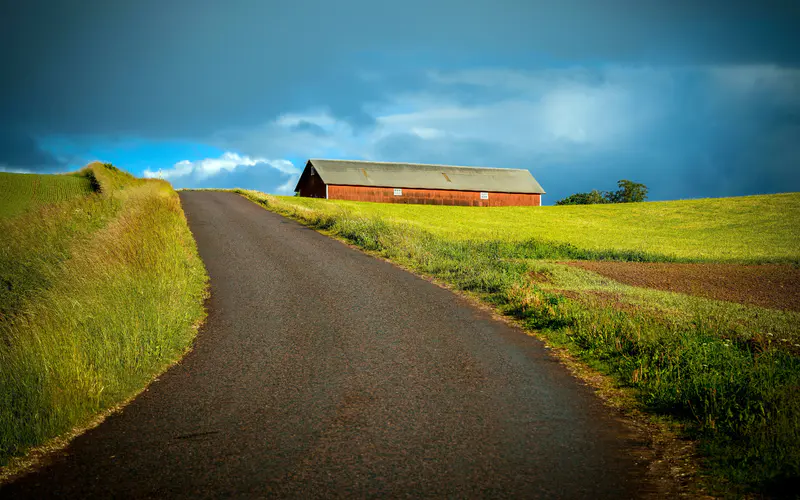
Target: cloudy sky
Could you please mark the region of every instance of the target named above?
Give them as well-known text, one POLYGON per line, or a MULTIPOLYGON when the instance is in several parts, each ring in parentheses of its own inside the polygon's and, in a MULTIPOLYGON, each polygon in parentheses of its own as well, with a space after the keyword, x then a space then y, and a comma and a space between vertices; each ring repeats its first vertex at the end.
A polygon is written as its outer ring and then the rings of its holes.
POLYGON ((0 170, 49 172, 73 170, 93 160, 109 161, 137 175, 162 176, 178 187, 248 187, 274 193, 290 193, 306 158, 317 157, 528 168, 547 191, 545 204, 577 191, 614 188, 617 179, 626 178, 648 184, 652 200, 800 191, 800 1, 671 1, 405 0, 397 3, 374 0, 120 1, 2 0, 0 15, 0 170))

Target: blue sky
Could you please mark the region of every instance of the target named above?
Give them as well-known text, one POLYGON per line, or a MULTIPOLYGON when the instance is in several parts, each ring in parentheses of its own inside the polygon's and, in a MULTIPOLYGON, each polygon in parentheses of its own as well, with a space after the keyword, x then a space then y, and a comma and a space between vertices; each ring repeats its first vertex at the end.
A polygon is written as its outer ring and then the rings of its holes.
POLYGON ((349 1, 109 2, 33 1, 0 6, 0 63, 9 77, 0 80, 0 169, 45 172, 72 170, 94 160, 109 161, 137 175, 163 176, 179 187, 247 187, 275 193, 289 193, 306 158, 323 157, 528 168, 546 189, 545 204, 577 191, 612 188, 624 177, 650 186, 651 200, 800 191, 800 8, 795 1, 751 2, 561 1, 457 1, 409 0, 402 2, 349 1))

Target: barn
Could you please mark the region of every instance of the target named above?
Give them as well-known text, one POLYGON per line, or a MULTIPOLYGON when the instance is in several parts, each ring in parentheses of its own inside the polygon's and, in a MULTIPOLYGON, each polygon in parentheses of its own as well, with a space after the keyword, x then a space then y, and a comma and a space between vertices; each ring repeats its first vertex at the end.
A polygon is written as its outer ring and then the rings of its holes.
POLYGON ((474 206, 540 206, 544 191, 528 170, 422 164, 339 160, 309 159, 294 190, 299 196, 316 198, 391 203, 474 206))

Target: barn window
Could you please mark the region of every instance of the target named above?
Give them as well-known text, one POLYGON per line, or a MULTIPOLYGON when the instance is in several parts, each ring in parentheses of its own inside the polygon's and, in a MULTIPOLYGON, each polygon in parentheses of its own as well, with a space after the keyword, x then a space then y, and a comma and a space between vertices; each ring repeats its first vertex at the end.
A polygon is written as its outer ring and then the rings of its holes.
POLYGON ((480 199, 483 200, 487 200, 489 199, 488 192, 480 192, 480 199))
POLYGON ((311 166, 310 172, 310 176, 314 176, 315 174, 314 168, 312 167, 311 166))
POLYGON ((394 196, 402 196, 402 189, 400 188, 394 188, 394 196))

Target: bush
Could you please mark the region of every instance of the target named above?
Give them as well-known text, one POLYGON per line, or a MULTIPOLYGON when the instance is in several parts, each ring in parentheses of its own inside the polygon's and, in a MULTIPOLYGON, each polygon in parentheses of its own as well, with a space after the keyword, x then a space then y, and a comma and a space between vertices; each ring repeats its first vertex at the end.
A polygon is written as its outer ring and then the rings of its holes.
POLYGON ((609 202, 605 194, 597 190, 593 190, 588 193, 576 193, 556 202, 556 205, 579 205, 598 204, 609 203, 609 202))

